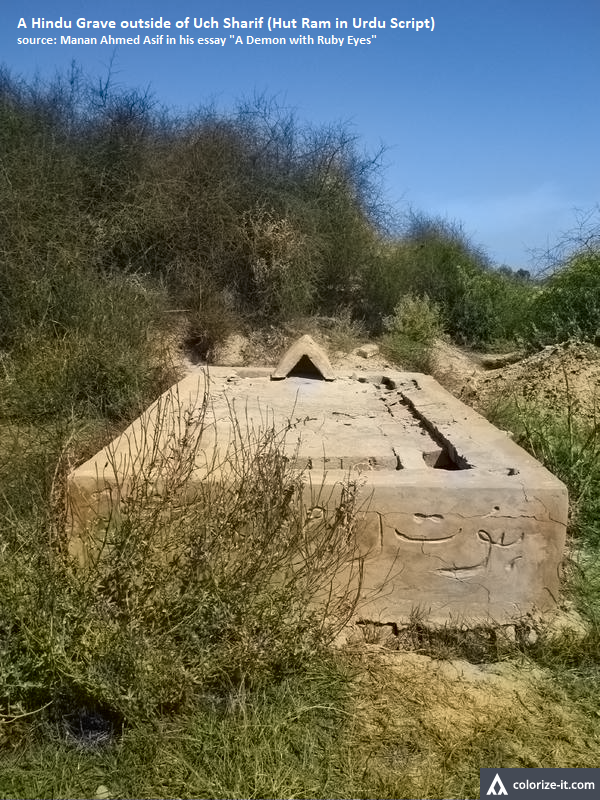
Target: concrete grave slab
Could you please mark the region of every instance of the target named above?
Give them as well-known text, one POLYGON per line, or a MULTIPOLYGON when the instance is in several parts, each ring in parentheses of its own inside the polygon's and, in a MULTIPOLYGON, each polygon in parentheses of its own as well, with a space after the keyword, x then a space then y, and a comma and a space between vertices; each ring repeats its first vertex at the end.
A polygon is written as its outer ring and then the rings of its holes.
POLYGON ((364 503, 357 522, 360 548, 365 560, 358 619, 401 624, 416 613, 428 624, 507 624, 532 613, 549 611, 556 606, 567 521, 567 493, 563 484, 503 433, 447 392, 431 376, 389 370, 352 376, 332 370, 319 353, 305 342, 275 370, 252 368, 196 370, 158 400, 112 444, 72 472, 68 481, 68 499, 73 529, 71 551, 82 559, 91 545, 86 533, 94 519, 110 517, 126 490, 130 475, 146 468, 153 453, 170 447, 207 398, 201 443, 202 459, 189 481, 201 481, 207 465, 223 458, 232 437, 232 412, 239 424, 257 429, 269 425, 289 430, 284 446, 306 478, 306 505, 318 513, 320 503, 315 488, 320 486, 321 496, 334 493, 348 475, 357 480, 364 503), (307 353, 315 369, 294 376, 294 368, 307 353))

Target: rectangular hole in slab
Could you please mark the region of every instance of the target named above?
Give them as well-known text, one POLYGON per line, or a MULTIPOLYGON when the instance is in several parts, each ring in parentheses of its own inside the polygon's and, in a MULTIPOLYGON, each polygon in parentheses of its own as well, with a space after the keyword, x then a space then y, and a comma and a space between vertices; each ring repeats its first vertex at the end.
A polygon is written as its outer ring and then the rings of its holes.
POLYGON ((460 470, 462 467, 455 463, 448 452, 445 448, 440 448, 438 449, 423 453, 423 459, 427 466, 435 469, 452 470, 460 470))

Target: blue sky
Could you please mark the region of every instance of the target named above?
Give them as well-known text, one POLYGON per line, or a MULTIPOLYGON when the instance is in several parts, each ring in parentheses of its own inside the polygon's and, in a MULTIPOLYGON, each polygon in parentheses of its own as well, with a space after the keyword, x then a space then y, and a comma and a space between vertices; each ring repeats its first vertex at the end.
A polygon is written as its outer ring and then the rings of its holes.
POLYGON ((312 0, 206 0, 201 4, 182 0, 131 2, 108 0, 3 0, 0 10, 0 61, 25 78, 36 72, 49 77, 75 60, 91 75, 105 74, 112 55, 116 80, 124 86, 150 88, 161 103, 184 110, 213 100, 224 110, 253 93, 264 93, 295 109, 299 117, 313 123, 348 122, 369 150, 386 145, 385 195, 400 213, 409 208, 459 221, 474 242, 482 245, 496 263, 531 268, 531 252, 550 246, 575 223, 575 209, 588 210, 600 202, 600 0, 347 0, 343 2, 316 2, 312 0), (171 21, 171 29, 140 31, 143 35, 227 38, 225 46, 176 44, 97 46, 60 44, 60 36, 135 36, 139 31, 121 28, 122 21, 160 19, 171 21), (235 44, 230 34, 287 37, 286 46, 235 44), (70 31, 32 29, 31 19, 73 21, 70 31), (77 19, 115 21, 116 30, 85 30, 77 28, 77 19), (225 19, 250 20, 263 17, 262 30, 225 28, 225 19), (392 20, 414 20, 434 20, 434 30, 392 27, 392 20), (55 45, 18 45, 18 37, 57 36, 55 45), (297 21, 297 27, 268 32, 268 17, 297 21), (301 29, 302 19, 331 21, 332 29, 301 29), (215 17, 220 28, 197 29, 193 21, 215 17), (356 29, 354 21, 375 19, 386 27, 356 29), (316 44, 292 45, 290 37, 311 34, 316 44), (344 45, 317 44, 318 36, 344 38, 344 45), (371 44, 353 45, 348 36, 370 38, 371 44), (347 21, 348 29, 335 29, 335 18, 347 21), (22 17, 28 28, 17 27, 22 17), (188 18, 188 27, 176 28, 188 18))

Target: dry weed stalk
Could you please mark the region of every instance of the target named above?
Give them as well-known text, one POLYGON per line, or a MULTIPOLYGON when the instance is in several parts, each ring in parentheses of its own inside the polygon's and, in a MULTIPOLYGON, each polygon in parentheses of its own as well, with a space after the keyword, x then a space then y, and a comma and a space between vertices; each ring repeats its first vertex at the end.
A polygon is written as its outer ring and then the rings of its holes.
POLYGON ((109 458, 112 482, 108 517, 92 524, 87 539, 93 543, 86 565, 72 564, 87 592, 86 648, 97 651, 87 659, 114 660, 114 647, 120 648, 129 676, 135 675, 136 685, 124 698, 104 684, 102 693, 111 705, 149 709, 158 704, 178 705, 207 684, 253 683, 265 675, 281 674, 331 642, 354 613, 360 590, 362 563, 356 545, 357 486, 349 478, 330 488, 310 485, 285 446, 289 425, 278 431, 268 412, 256 427, 230 407, 230 436, 228 442, 219 442, 207 382, 198 402, 185 406, 175 391, 163 397, 130 440, 127 455, 113 446, 109 458), (310 513, 318 505, 319 514, 310 513))

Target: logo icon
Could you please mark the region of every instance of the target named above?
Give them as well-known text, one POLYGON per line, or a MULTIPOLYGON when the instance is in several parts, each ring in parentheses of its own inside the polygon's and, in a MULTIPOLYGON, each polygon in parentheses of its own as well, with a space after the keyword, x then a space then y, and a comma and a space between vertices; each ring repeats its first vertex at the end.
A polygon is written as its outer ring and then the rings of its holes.
POLYGON ((487 795, 508 795, 507 791, 498 773, 496 774, 488 791, 487 790, 487 795))

